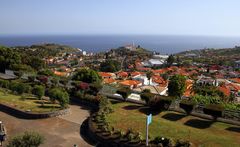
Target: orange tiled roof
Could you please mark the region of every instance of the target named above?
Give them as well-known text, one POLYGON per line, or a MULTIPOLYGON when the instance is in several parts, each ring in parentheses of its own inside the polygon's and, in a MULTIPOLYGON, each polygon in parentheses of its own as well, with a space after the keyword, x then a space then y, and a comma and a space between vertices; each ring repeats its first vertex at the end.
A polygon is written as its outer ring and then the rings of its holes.
POLYGON ((54 71, 54 74, 58 76, 66 76, 68 74, 65 72, 54 71))
POLYGON ((192 93, 192 88, 194 81, 189 79, 187 80, 186 81, 186 89, 183 95, 187 97, 189 97, 195 94, 192 93))
POLYGON ((104 78, 108 77, 112 77, 112 74, 111 73, 103 72, 98 72, 99 75, 104 78))
POLYGON ((132 72, 130 73, 132 77, 139 75, 142 75, 144 73, 140 72, 134 71, 136 72, 132 72))
POLYGON ((140 84, 142 82, 135 80, 126 80, 119 82, 121 85, 130 86, 132 86, 140 84))
POLYGON ((157 69, 159 70, 154 70, 154 73, 157 73, 162 74, 168 71, 165 69, 157 69))
POLYGON ((111 78, 106 78, 108 79, 104 79, 104 83, 108 84, 115 83, 117 81, 111 78))
POLYGON ((166 81, 160 76, 156 76, 156 75, 152 77, 153 81, 156 83, 165 83, 166 81))
POLYGON ((152 77, 153 82, 160 84, 157 86, 162 87, 166 87, 168 85, 168 81, 164 80, 161 76, 156 76, 156 75, 152 77))
POLYGON ((147 68, 141 67, 142 68, 137 68, 138 70, 143 71, 151 71, 152 69, 151 68, 147 68))
POLYGON ((124 77, 128 77, 128 73, 126 72, 120 72, 116 74, 119 76, 124 77))
POLYGON ((230 96, 231 92, 230 88, 225 85, 218 87, 219 90, 225 94, 223 95, 230 96))
POLYGON ((230 86, 235 90, 238 91, 240 91, 240 86, 234 83, 230 83, 230 84, 227 85, 230 86))
POLYGON ((231 78, 233 79, 229 79, 236 83, 240 83, 240 78, 231 78))

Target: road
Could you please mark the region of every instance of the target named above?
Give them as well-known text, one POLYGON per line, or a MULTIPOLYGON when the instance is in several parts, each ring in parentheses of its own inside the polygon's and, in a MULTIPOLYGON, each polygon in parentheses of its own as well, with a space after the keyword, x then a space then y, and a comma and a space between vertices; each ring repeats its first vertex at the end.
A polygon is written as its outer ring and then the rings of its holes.
MULTIPOLYGON (((25 131, 35 131, 41 134, 45 137, 45 141, 43 145, 40 146, 43 147, 71 147, 75 144, 76 144, 80 147, 91 147, 91 145, 84 141, 80 134, 80 127, 82 123, 89 115, 89 111, 88 109, 78 105, 72 104, 70 106, 71 110, 71 114, 64 116, 52 118, 45 119, 31 120, 17 118, 13 116, 7 114, 0 111, 0 120, 5 124, 7 131, 8 138, 25 131)), ((6 142, 4 142, 3 147, 6 146, 6 142)))

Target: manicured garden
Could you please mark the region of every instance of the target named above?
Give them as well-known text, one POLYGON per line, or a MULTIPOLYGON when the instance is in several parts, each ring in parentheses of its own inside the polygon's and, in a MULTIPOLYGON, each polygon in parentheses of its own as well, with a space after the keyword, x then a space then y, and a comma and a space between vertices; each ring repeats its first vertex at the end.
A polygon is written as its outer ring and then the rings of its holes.
POLYGON ((0 103, 17 108, 24 111, 29 111, 37 113, 51 112, 54 111, 61 109, 60 105, 58 103, 54 104, 47 100, 44 100, 44 105, 40 99, 34 96, 29 94, 17 95, 11 94, 11 92, 3 92, 7 90, 5 89, 1 89, 0 92, 0 103))
MULTIPOLYGON (((195 117, 169 111, 166 111, 153 115, 153 121, 149 128, 149 133, 150 139, 154 139, 156 137, 160 136, 175 139, 181 139, 190 141, 193 145, 197 146, 201 145, 202 146, 238 146, 240 143, 240 126, 236 126, 218 122, 214 122, 209 120, 202 119, 195 117)), ((106 120, 110 126, 122 131, 126 131, 132 128, 134 132, 139 132, 145 139, 145 134, 146 114, 149 113, 148 109, 140 105, 129 103, 124 102, 124 103, 113 102, 112 108, 114 112, 107 115, 106 120)))

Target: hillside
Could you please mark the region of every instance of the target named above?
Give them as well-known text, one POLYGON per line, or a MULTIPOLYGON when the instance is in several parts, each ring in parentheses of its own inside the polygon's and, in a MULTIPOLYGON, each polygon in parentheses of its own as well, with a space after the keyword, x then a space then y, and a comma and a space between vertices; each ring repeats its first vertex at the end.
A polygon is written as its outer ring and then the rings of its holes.
POLYGON ((58 54, 65 53, 65 52, 69 53, 78 51, 77 49, 69 46, 56 44, 38 44, 40 45, 24 46, 18 46, 13 48, 16 49, 19 51, 23 51, 27 52, 27 54, 34 56, 38 56, 42 58, 48 56, 56 56, 58 54))
POLYGON ((239 55, 240 53, 240 47, 236 46, 235 48, 231 48, 219 49, 210 49, 194 50, 186 51, 175 54, 178 55, 183 55, 194 54, 198 56, 206 56, 210 55, 221 56, 232 56, 239 55))
POLYGON ((175 54, 181 61, 195 62, 208 64, 212 64, 227 65, 227 66, 235 64, 234 63, 234 61, 240 60, 240 47, 237 46, 233 48, 217 49, 208 49, 196 50, 186 51, 175 54))

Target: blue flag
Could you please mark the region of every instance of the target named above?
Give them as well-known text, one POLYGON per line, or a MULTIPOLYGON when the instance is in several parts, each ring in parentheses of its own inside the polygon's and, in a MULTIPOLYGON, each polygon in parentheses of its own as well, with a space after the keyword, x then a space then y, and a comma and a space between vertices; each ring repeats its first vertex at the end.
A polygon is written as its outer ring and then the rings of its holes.
POLYGON ((152 121, 152 114, 151 114, 147 116, 147 125, 149 125, 152 121))

